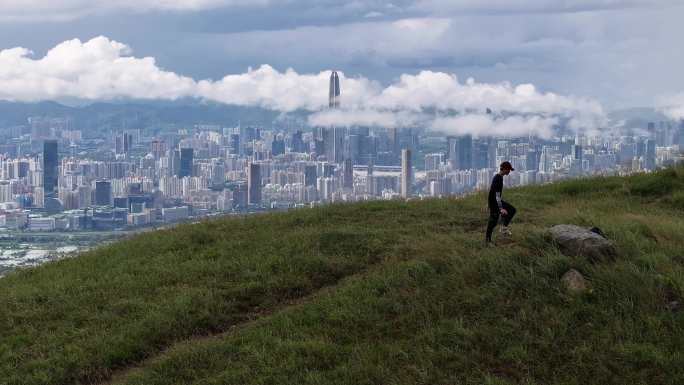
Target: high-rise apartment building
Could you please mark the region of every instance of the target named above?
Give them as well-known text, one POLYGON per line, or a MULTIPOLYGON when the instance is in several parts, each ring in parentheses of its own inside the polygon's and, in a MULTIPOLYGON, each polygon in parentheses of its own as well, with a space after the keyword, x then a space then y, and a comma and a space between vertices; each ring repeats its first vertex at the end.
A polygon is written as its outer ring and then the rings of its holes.
POLYGON ((489 158, 489 141, 483 138, 473 141, 473 152, 472 167, 475 169, 481 169, 488 168, 490 163, 489 158))
POLYGON ((647 139, 645 145, 646 152, 645 157, 645 167, 649 170, 655 170, 656 166, 656 140, 652 139, 647 139))
POLYGON ((401 196, 406 199, 412 195, 413 175, 411 156, 411 151, 408 149, 403 149, 401 155, 401 196))
POLYGON ((193 168, 193 159, 194 155, 193 148, 182 148, 180 151, 180 164, 179 177, 192 176, 193 168))
POLYGON ((276 156, 281 155, 285 153, 285 141, 282 139, 274 139, 272 142, 271 150, 272 156, 276 156))
POLYGON ((239 134, 231 134, 230 137, 229 145, 231 153, 234 154, 241 155, 240 136, 239 134))
POLYGON ((326 158, 329 162, 338 163, 342 162, 344 153, 345 130, 340 127, 329 127, 324 130, 324 147, 326 158))
POLYGON ((352 159, 348 158, 344 160, 343 169, 343 187, 346 189, 352 189, 353 187, 353 164, 352 159))
POLYGON ((123 132, 115 137, 115 154, 127 154, 131 151, 133 142, 133 135, 127 132, 123 132))
POLYGON ((299 130, 292 135, 291 144, 291 151, 293 152, 302 153, 307 152, 307 150, 305 144, 303 140, 302 131, 299 130))
POLYGON ((58 177, 58 166, 59 162, 58 157, 58 144, 56 140, 45 140, 43 148, 43 179, 44 193, 46 197, 51 197, 55 195, 57 191, 58 177))
POLYGON ((110 181, 96 181, 95 204, 99 206, 108 206, 112 204, 112 187, 110 181))
POLYGON ((678 140, 679 148, 679 152, 682 154, 684 154, 684 119, 682 120, 681 120, 679 128, 679 136, 678 140))
POLYGON ((305 181, 305 186, 314 186, 316 185, 317 175, 317 169, 316 165, 306 165, 304 169, 305 181))
POLYGON ((442 153, 436 153, 432 154, 429 154, 425 155, 425 171, 437 170, 439 169, 442 162, 442 153))
POLYGON ((539 167, 539 154, 535 148, 532 147, 528 149, 526 156, 526 170, 529 171, 538 171, 539 167))
POLYGON ((261 172, 260 165, 256 163, 249 163, 248 168, 248 204, 261 204, 261 172))
POLYGON ((454 170, 467 170, 473 168, 473 140, 471 135, 466 135, 458 137, 451 136, 447 137, 447 142, 448 146, 447 153, 447 157, 454 170))

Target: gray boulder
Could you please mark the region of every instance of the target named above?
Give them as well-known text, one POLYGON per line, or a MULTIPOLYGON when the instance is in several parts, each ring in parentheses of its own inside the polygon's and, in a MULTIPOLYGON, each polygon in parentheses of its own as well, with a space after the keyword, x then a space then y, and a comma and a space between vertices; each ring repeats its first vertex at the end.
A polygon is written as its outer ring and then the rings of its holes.
POLYGON ((613 242, 600 235, 589 230, 589 229, 574 225, 563 224, 554 226, 550 230, 551 236, 553 240, 564 254, 571 256, 582 256, 586 257, 593 262, 599 262, 607 260, 613 260, 616 255, 616 250, 613 242))
POLYGON ((586 291, 588 287, 588 283, 582 274, 578 271, 574 269, 571 269, 562 276, 561 281, 563 285, 569 292, 576 293, 580 293, 586 291))
POLYGON ((677 312, 681 310, 682 309, 682 305, 681 302, 677 301, 671 301, 666 305, 666 309, 672 312, 677 312))

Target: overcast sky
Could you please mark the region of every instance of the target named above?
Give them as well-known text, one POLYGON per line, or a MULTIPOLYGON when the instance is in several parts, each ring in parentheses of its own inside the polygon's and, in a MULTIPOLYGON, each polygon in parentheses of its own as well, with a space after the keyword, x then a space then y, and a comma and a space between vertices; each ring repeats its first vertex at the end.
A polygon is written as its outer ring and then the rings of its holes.
MULTIPOLYGON (((606 110, 635 106, 663 106, 683 116, 684 66, 684 0, 399 0, 393 1, 271 0, 1 0, 0 5, 0 51, 0 98, 21 100, 56 99, 62 96, 87 98, 197 96, 237 104, 259 104, 283 110, 304 107, 315 109, 319 101, 305 100, 309 89, 300 87, 301 99, 287 99, 291 93, 297 94, 296 82, 309 79, 312 85, 329 69, 338 69, 346 75, 341 92, 371 92, 371 96, 352 95, 353 102, 393 103, 384 91, 402 82, 402 75, 420 78, 420 71, 448 75, 453 87, 467 88, 472 76, 476 85, 500 87, 514 96, 518 85, 533 85, 536 101, 563 97, 562 106, 584 106, 595 111, 594 100, 606 110), (286 78, 294 82, 284 96, 271 89, 257 95, 223 95, 242 91, 248 94, 251 86, 265 87, 247 72, 250 66, 269 80, 286 78), (55 73, 53 68, 62 66, 90 74, 85 80, 72 73, 55 73), (52 49, 59 51, 50 61, 45 55, 52 49), (286 70, 293 69, 297 77, 288 77, 286 70), (122 87, 116 84, 127 81, 133 84, 122 87), (111 75, 109 80, 101 79, 103 73, 111 75), (101 65, 88 68, 93 61, 101 65), (144 73, 147 79, 135 78, 144 73)), ((452 96, 462 92, 451 88, 452 96)), ((325 84, 319 94, 325 96, 325 84)), ((557 108, 545 105, 541 110, 557 108)))

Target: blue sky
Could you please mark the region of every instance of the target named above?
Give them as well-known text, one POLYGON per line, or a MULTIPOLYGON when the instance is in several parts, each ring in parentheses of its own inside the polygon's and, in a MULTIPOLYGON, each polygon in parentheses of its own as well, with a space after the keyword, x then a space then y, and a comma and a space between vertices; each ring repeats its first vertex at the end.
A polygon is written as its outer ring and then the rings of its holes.
MULTIPOLYGON (((3 89, 27 91, 20 98, 0 92, 0 98, 24 100, 82 97, 86 99, 133 97, 161 98, 194 95, 231 103, 237 98, 216 95, 221 92, 238 92, 230 86, 196 89, 201 81, 217 81, 228 75, 238 75, 266 64, 281 76, 289 68, 317 79, 325 70, 340 69, 348 79, 356 79, 380 95, 384 88, 401 82, 401 75, 417 76, 423 70, 454 75, 463 86, 471 76, 478 83, 509 86, 512 94, 518 84, 533 84, 537 93, 559 95, 572 99, 571 109, 591 98, 606 110, 634 106, 668 106, 680 111, 684 81, 681 71, 684 55, 680 40, 684 33, 684 1, 677 0, 453 0, 342 1, 332 0, 131 0, 115 1, 93 0, 7 0, 0 3, 0 51, 17 61, 16 47, 26 47, 21 65, 2 63, 15 69, 11 74, 0 69, 3 89), (148 90, 119 90, 108 93, 92 90, 106 83, 96 77, 111 70, 105 65, 86 83, 71 84, 70 75, 53 76, 45 62, 39 71, 31 61, 40 61, 49 50, 75 38, 85 43, 99 36, 106 38, 107 44, 124 44, 115 57, 153 58, 155 69, 164 73, 164 88, 154 91, 155 85, 147 83, 148 90), (18 71, 27 72, 23 79, 7 86, 8 79, 22 78, 18 71)), ((247 96, 236 104, 288 104, 275 101, 263 102, 263 95, 247 96)), ((49 66, 61 61, 71 65, 69 54, 83 55, 84 48, 63 51, 49 66)), ((309 107, 314 110, 319 102, 294 100, 287 106, 275 106, 279 109, 309 107)), ((352 91, 364 92, 364 85, 351 84, 352 91)), ((135 71, 119 77, 129 79, 135 71)), ((81 57, 81 66, 91 59, 81 57)))

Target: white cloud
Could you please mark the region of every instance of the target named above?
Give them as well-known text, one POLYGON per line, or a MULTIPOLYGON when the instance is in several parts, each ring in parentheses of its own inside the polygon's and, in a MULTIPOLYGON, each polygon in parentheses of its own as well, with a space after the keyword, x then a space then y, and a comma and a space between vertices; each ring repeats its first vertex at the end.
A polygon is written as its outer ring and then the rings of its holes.
POLYGON ((526 116, 493 117, 489 115, 471 114, 462 116, 438 118, 433 121, 430 128, 436 131, 451 135, 496 136, 507 136, 512 137, 534 135, 543 138, 549 138, 553 136, 553 127, 559 123, 558 118, 553 118, 537 116, 526 116))
POLYGON ((64 99, 73 98, 91 100, 126 98, 157 99, 172 99, 192 95, 196 85, 193 79, 160 69, 156 64, 154 58, 137 58, 127 55, 131 50, 125 45, 100 36, 84 43, 77 39, 64 42, 49 50, 44 57, 36 60, 31 58, 31 52, 24 48, 16 48, 0 51, 0 99, 24 101, 34 101, 50 99, 64 99))
MULTIPOLYGON (((531 130, 545 137, 558 118, 569 120, 575 129, 592 129, 600 125, 604 116, 602 106, 593 100, 540 92, 531 84, 513 85, 509 83, 479 83, 472 79, 460 82, 456 75, 438 72, 424 71, 414 75, 404 75, 395 83, 383 88, 379 83, 361 77, 351 78, 340 72, 343 110, 329 112, 327 105, 329 70, 313 74, 300 74, 291 69, 281 72, 267 65, 239 74, 228 75, 219 80, 197 80, 161 69, 152 57, 136 58, 126 45, 102 36, 88 41, 70 40, 57 45, 43 57, 34 59, 30 51, 24 48, 15 48, 0 51, 0 99, 23 101, 74 99, 88 100, 135 99, 173 99, 192 97, 241 106, 257 106, 285 112, 302 109, 313 112, 309 123, 316 125, 357 125, 406 127, 418 124, 449 132, 517 134, 531 130), (496 119, 482 115, 488 107, 504 118, 496 119)), ((405 28, 413 28, 415 24, 408 23, 405 28)))
MULTIPOLYGON (((258 106, 286 112, 301 109, 312 111, 318 110, 328 105, 328 86, 330 71, 324 71, 317 74, 300 74, 291 69, 282 73, 267 65, 263 65, 257 69, 250 69, 244 74, 227 75, 219 81, 203 80, 198 83, 197 96, 224 103, 246 106, 258 106)), ((341 99, 343 103, 357 104, 369 95, 376 94, 381 87, 373 81, 363 78, 347 78, 340 72, 340 79, 343 86, 343 94, 341 99)))
POLYGON ((672 119, 684 119, 684 93, 680 93, 659 98, 658 102, 659 108, 664 114, 672 119))
POLYGON ((495 83, 478 83, 472 77, 461 83, 455 75, 439 72, 423 71, 416 75, 402 75, 399 81, 384 89, 381 94, 371 100, 371 104, 379 107, 393 109, 412 109, 416 110, 430 108, 461 111, 470 110, 484 111, 488 108, 499 111, 507 111, 521 113, 533 113, 556 114, 571 116, 578 114, 603 115, 603 109, 599 103, 590 99, 570 97, 549 93, 539 92, 533 84, 522 84, 514 86, 507 82, 495 83))

